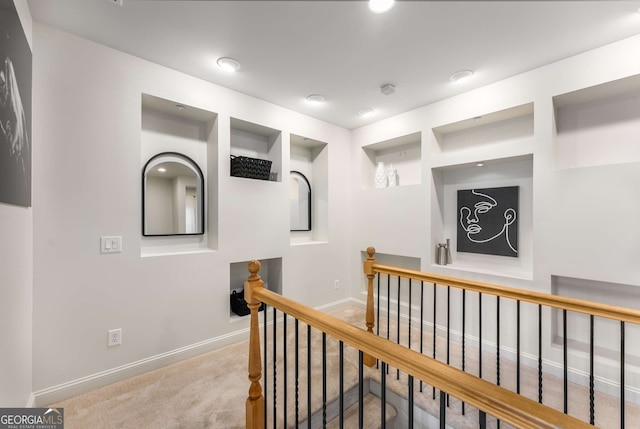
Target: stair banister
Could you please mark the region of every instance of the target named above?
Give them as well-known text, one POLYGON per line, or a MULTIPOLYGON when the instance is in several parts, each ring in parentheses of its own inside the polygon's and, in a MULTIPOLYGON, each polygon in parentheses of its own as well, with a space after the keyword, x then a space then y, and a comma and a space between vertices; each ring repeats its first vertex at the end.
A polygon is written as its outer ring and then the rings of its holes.
POLYGON ((249 269, 250 275, 244 286, 244 295, 250 310, 250 331, 249 346, 248 377, 251 382, 248 397, 246 403, 246 429, 259 429, 264 427, 264 398, 260 381, 262 374, 258 312, 261 302, 253 297, 253 291, 264 289, 264 283, 258 273, 261 267, 260 262, 254 260, 249 263, 249 269))
POLYGON ((264 426, 264 399, 260 382, 261 372, 258 309, 261 302, 273 307, 294 318, 358 350, 392 366, 501 420, 522 429, 542 429, 546 428, 585 429, 594 427, 588 424, 481 379, 375 335, 368 331, 354 326, 322 312, 298 303, 266 289, 258 274, 260 263, 252 260, 248 265, 250 275, 245 285, 245 298, 249 304, 251 315, 249 351, 249 379, 251 383, 246 404, 247 416, 246 425, 247 429, 258 429, 264 426))

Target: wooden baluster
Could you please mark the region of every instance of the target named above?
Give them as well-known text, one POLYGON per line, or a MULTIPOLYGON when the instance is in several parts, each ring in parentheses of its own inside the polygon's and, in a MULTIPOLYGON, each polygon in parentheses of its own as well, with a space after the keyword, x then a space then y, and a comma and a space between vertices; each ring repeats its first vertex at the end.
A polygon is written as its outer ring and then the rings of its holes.
POLYGON ((260 381, 262 374, 259 325, 258 316, 258 312, 261 302, 253 298, 253 291, 264 287, 264 283, 258 273, 261 267, 260 261, 254 260, 248 263, 248 268, 250 275, 244 285, 244 295, 250 310, 250 331, 249 348, 248 377, 251 382, 249 393, 246 403, 246 429, 259 429, 264 427, 264 398, 260 381))
MULTIPOLYGON (((373 282, 375 275, 373 269, 375 251, 375 247, 367 247, 367 254, 368 256, 364 262, 364 272, 367 278, 367 293, 366 316, 366 321, 367 331, 373 334, 373 329, 375 325, 374 312, 373 282)), ((370 367, 374 366, 376 363, 376 359, 372 356, 365 354, 364 357, 364 364, 370 367)))

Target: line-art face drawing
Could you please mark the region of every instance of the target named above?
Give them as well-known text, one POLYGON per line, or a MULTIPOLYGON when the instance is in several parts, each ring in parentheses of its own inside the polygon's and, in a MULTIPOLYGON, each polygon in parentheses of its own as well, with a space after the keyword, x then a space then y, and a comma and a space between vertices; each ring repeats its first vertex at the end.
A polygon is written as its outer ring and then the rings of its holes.
MULTIPOLYGON (((478 253, 498 254, 508 256, 517 256, 517 216, 517 204, 513 205, 511 200, 507 204, 501 203, 488 192, 493 190, 479 190, 473 189, 465 193, 463 203, 459 198, 459 220, 460 226, 459 233, 462 232, 468 241, 478 245, 469 250, 465 250, 464 241, 458 240, 460 250, 478 253), (504 249, 493 251, 489 249, 504 249)), ((510 189, 508 188, 496 188, 500 189, 510 189)))

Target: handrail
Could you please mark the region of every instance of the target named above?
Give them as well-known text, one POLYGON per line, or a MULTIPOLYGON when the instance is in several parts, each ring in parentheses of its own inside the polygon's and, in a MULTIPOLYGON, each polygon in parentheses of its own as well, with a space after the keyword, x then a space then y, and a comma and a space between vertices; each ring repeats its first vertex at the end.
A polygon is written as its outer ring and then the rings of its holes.
MULTIPOLYGON (((447 285, 475 292, 514 299, 519 301, 557 308, 636 324, 640 324, 640 311, 633 309, 615 306, 578 299, 513 288, 486 283, 413 270, 380 264, 374 262, 369 265, 372 274, 379 273, 419 280, 441 285, 447 285)), ((366 252, 371 251, 370 258, 375 252, 375 248, 369 247, 366 252)), ((365 273, 367 273, 365 265, 365 273)))
POLYGON ((290 300, 264 288, 264 284, 259 275, 260 263, 252 260, 249 264, 250 277, 245 284, 245 297, 251 311, 249 366, 249 379, 252 381, 247 402, 247 428, 253 429, 260 427, 263 423, 264 403, 259 382, 261 375, 260 364, 260 345, 258 329, 258 311, 261 301, 331 336, 420 380, 518 428, 594 428, 588 424, 505 389, 414 351, 391 342, 319 311, 290 300))

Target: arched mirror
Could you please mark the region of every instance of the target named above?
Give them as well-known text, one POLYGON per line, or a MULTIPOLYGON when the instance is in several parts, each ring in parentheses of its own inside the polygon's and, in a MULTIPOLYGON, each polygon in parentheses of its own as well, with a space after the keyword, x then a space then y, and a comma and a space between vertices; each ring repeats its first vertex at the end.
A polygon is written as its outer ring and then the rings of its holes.
POLYGON ((311 231, 311 187, 307 178, 301 173, 297 171, 290 171, 290 216, 291 222, 290 231, 311 231))
POLYGON ((165 152, 153 156, 145 165, 143 169, 142 186, 142 226, 143 236, 195 235, 204 234, 204 178, 200 167, 190 158, 182 154, 173 152, 165 152))

